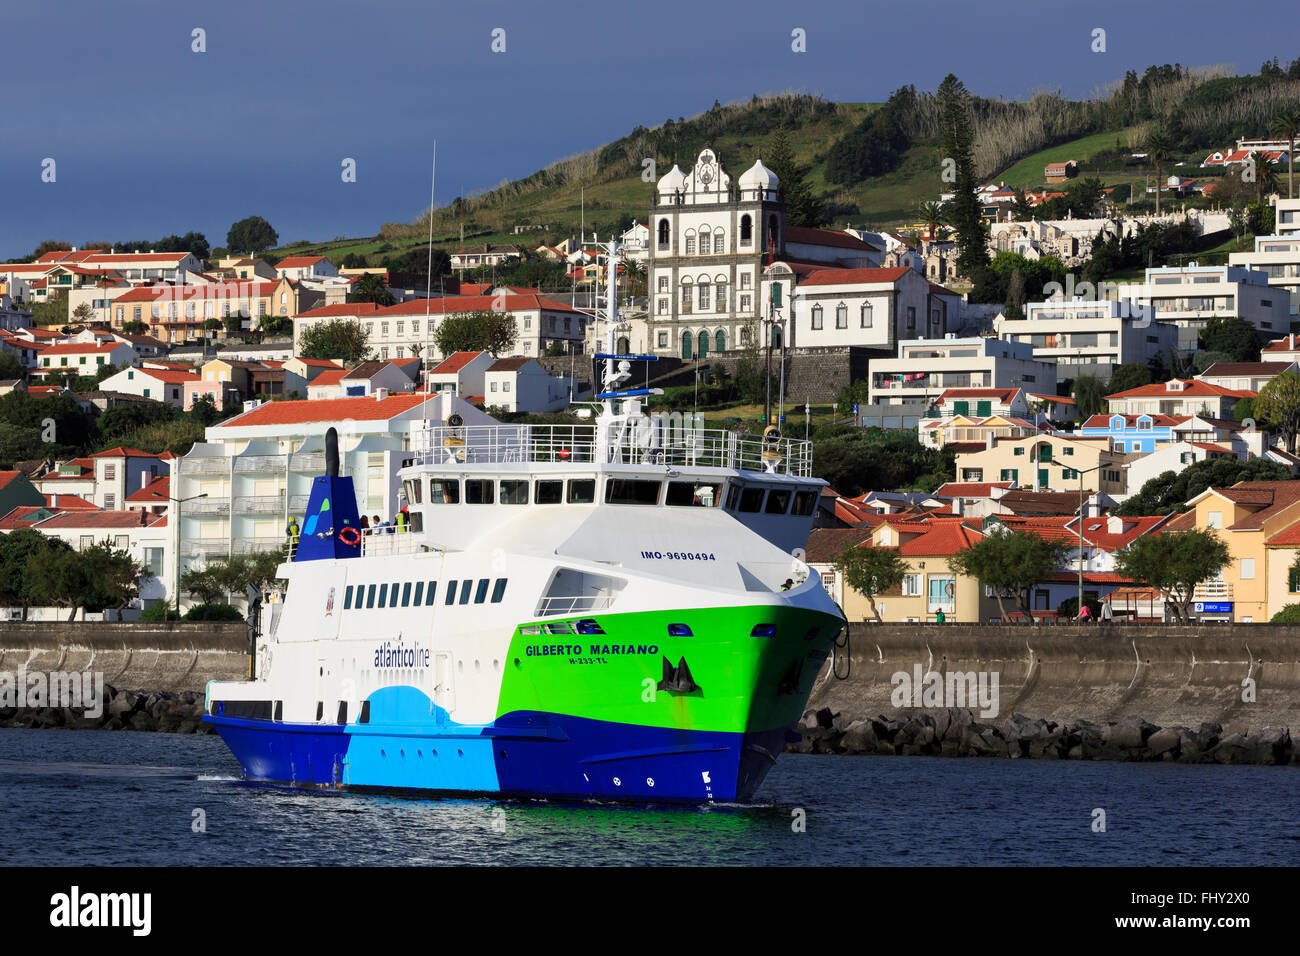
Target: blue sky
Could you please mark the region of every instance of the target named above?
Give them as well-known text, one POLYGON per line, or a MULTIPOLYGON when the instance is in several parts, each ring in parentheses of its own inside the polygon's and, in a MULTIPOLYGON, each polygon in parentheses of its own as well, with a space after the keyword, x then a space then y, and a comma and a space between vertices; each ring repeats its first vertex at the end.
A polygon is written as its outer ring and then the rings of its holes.
POLYGON ((702 2, 611 3, 529 0, 471 3, 315 0, 311 2, 148 3, 141 0, 61 0, 57 5, 12 5, 3 13, 8 130, 0 157, 0 259, 24 255, 46 238, 73 242, 146 239, 195 229, 220 246, 232 221, 257 213, 275 225, 282 241, 373 235, 385 221, 409 221, 428 202, 431 143, 438 139, 438 200, 478 190, 619 137, 638 124, 649 126, 758 93, 795 89, 850 101, 881 100, 904 83, 930 90, 951 70, 975 93, 1018 98, 1047 87, 1078 97, 1149 63, 1230 64, 1253 73, 1265 58, 1292 59, 1300 14, 1292 3, 1272 6, 1268 25, 1216 2, 1145 3, 973 2, 702 2), (791 52, 791 30, 806 30, 807 53, 791 52), (1092 30, 1106 29, 1107 52, 1091 52, 1092 30), (356 159, 357 182, 341 182, 343 159, 356 159), (193 29, 206 30, 206 53, 191 52, 193 29), (505 29, 506 52, 491 52, 492 30, 505 29), (41 182, 42 160, 55 159, 56 182, 41 182))

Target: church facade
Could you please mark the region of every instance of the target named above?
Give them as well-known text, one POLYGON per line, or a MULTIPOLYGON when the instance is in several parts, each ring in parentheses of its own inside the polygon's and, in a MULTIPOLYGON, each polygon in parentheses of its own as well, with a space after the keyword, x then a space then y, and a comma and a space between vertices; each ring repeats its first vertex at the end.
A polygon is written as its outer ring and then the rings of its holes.
POLYGON ((777 197, 778 178, 758 160, 734 185, 712 149, 702 150, 688 174, 676 166, 659 180, 651 210, 647 271, 651 346, 654 352, 692 358, 743 346, 748 335, 761 335, 759 295, 764 257, 771 250, 778 254, 784 251, 784 211, 777 197))

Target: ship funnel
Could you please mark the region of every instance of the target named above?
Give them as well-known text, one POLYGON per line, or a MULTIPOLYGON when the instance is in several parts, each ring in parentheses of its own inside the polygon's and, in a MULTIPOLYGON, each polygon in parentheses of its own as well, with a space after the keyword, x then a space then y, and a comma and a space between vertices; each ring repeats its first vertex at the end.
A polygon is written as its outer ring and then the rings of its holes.
POLYGON ((338 439, 337 430, 331 426, 327 431, 325 440, 326 470, 326 475, 330 477, 339 477, 339 462, 338 439))

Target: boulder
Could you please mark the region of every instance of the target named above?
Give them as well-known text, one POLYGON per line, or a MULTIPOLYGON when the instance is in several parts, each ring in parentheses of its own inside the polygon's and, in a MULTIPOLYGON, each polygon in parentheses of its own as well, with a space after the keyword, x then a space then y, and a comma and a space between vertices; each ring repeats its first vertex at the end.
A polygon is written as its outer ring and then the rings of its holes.
POLYGON ((868 720, 858 720, 849 725, 840 740, 841 750, 846 753, 859 754, 865 754, 874 752, 877 740, 872 722, 868 720))
POLYGON ((1182 731, 1176 728, 1162 728, 1151 734, 1146 741, 1147 754, 1152 758, 1171 759, 1177 759, 1180 753, 1180 744, 1182 737, 1182 731))

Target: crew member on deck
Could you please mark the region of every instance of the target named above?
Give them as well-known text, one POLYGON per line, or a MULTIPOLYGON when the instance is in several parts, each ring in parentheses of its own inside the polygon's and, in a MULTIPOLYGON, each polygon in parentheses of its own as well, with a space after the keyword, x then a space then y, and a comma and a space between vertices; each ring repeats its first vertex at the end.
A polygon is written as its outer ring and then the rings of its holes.
POLYGON ((291 516, 286 528, 286 535, 291 546, 296 545, 300 534, 300 530, 295 516, 291 516))

